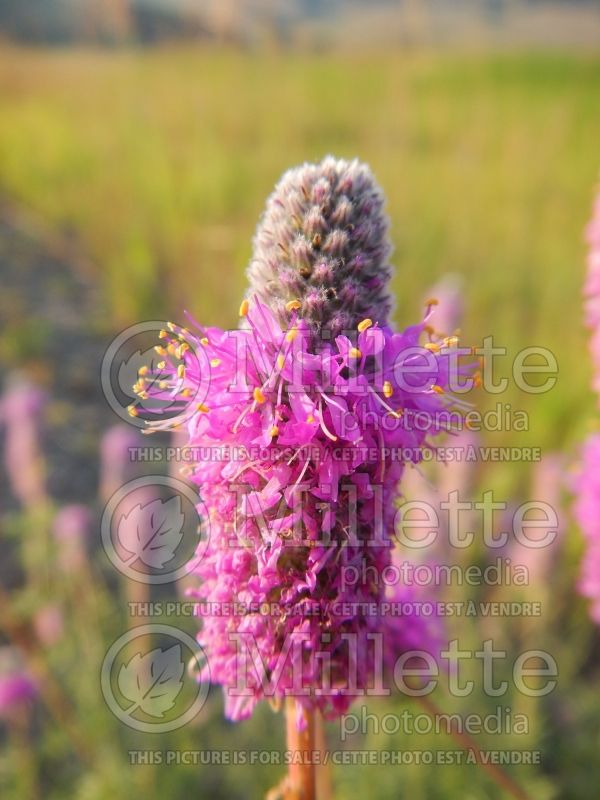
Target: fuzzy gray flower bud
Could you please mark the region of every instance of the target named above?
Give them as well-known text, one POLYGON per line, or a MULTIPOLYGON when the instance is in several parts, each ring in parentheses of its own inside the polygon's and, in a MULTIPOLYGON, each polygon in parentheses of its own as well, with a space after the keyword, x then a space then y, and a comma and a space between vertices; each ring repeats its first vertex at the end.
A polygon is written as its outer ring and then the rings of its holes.
POLYGON ((298 315, 306 321, 315 335, 334 336, 354 329, 366 317, 381 325, 386 324, 393 305, 388 285, 392 272, 389 260, 392 249, 388 233, 388 221, 384 211, 384 196, 368 166, 357 161, 346 161, 328 157, 318 164, 306 164, 286 172, 267 201, 266 210, 256 232, 253 255, 248 271, 250 285, 249 296, 256 295, 273 310, 284 329, 290 321, 289 302, 300 301, 298 315))

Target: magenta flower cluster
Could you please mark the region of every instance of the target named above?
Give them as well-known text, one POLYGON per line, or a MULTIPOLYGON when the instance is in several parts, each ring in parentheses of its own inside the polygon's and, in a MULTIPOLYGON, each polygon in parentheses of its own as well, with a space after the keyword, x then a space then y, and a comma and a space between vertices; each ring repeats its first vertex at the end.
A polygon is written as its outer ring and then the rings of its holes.
MULTIPOLYGON (((414 648, 436 651, 437 625, 415 615, 399 620, 385 614, 381 606, 387 599, 383 581, 373 580, 391 561, 397 489, 406 461, 418 463, 423 449, 445 428, 443 411, 458 402, 447 392, 456 341, 435 336, 426 324, 434 304, 430 304, 424 321, 398 334, 365 318, 355 331, 316 346, 308 324, 291 308, 291 326, 285 332, 270 309, 257 299, 241 304, 246 328, 235 332, 206 327, 196 334, 172 325, 161 347, 162 353, 178 355, 181 363, 161 364, 163 380, 157 383, 146 374, 143 389, 148 396, 195 405, 183 412, 190 447, 218 454, 196 463, 191 476, 210 515, 210 542, 195 571, 202 583, 194 593, 204 623, 198 639, 209 657, 207 672, 225 687, 226 713, 232 719, 245 718, 266 692, 254 658, 259 652, 275 698, 297 691, 299 685, 319 690, 297 698, 304 706, 318 707, 328 716, 344 713, 354 698, 351 690, 374 688, 381 660, 389 668, 400 654, 414 648), (372 577, 348 589, 343 586, 344 569, 350 567, 372 577), (419 414, 420 425, 410 424, 419 414)), ((409 587, 398 587, 394 600, 411 598, 409 587)))

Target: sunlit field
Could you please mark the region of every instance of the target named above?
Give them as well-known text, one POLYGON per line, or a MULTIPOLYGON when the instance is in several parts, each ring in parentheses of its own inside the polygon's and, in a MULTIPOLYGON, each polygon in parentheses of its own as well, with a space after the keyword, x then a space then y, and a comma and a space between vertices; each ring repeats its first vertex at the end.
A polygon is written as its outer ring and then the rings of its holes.
POLYGON ((267 195, 285 167, 331 153, 344 157, 357 156, 371 164, 387 195, 395 245, 397 321, 413 321, 425 287, 449 271, 462 276, 467 299, 465 335, 480 338, 491 332, 510 348, 526 340, 553 348, 561 368, 561 381, 550 408, 543 406, 542 445, 555 445, 580 425, 588 375, 578 314, 583 267, 582 230, 589 213, 597 173, 599 128, 595 102, 600 86, 600 62, 572 56, 344 56, 260 55, 187 50, 150 52, 5 52, 0 69, 0 187, 5 195, 26 205, 55 225, 75 234, 96 265, 113 324, 128 323, 156 312, 177 312, 184 306, 209 323, 231 323, 244 282, 253 231, 267 195))
MULTIPOLYGON (((22 50, 5 46, 0 53, 0 208, 42 222, 92 263, 84 278, 99 286, 93 334, 109 342, 115 332, 142 319, 183 319, 183 309, 209 325, 234 326, 255 230, 267 196, 285 168, 329 154, 368 161, 386 194, 394 246, 396 322, 404 326, 420 320, 424 300, 444 275, 454 273, 465 291, 461 340, 476 345, 489 335, 513 357, 521 348, 539 344, 555 353, 560 373, 554 390, 540 395, 522 393, 512 382, 501 396, 475 392, 469 399, 483 410, 501 402, 529 414, 528 431, 494 430, 481 435, 484 444, 540 447, 544 454, 560 453, 566 470, 576 460, 578 443, 590 429, 595 406, 580 304, 585 263, 584 233, 600 168, 600 58, 578 55, 407 53, 315 55, 186 47, 149 50, 22 50)), ((79 732, 69 731, 39 709, 33 724, 34 749, 25 749, 17 727, 8 734, 0 760, 0 796, 10 799, 122 800, 136 792, 145 798, 260 798, 281 776, 282 766, 130 765, 129 750, 280 749, 284 722, 263 703, 250 721, 235 726, 223 720, 221 694, 216 690, 194 723, 163 738, 134 733, 120 725, 106 707, 99 690, 99 664, 108 645, 125 629, 124 591, 92 543, 89 567, 95 578, 71 575, 67 582, 40 556, 56 506, 50 499, 35 510, 10 509, 2 517, 2 534, 29 576, 14 593, 16 614, 34 614, 43 595, 62 608, 67 621, 62 643, 47 656, 50 667, 70 693, 79 732), (71 756, 74 738, 84 745, 82 759, 71 756)), ((485 696, 476 664, 472 669, 477 691, 464 700, 436 695, 436 703, 448 712, 493 713, 499 705, 529 716, 529 731, 479 737, 481 745, 541 751, 542 764, 508 768, 537 800, 594 800, 600 781, 600 683, 598 634, 574 588, 583 543, 568 513, 567 480, 560 488, 562 544, 536 586, 526 589, 452 587, 451 598, 542 600, 542 617, 449 619, 448 626, 475 647, 491 636, 512 654, 534 646, 553 652, 561 670, 556 691, 543 698, 485 696)), ((454 764, 439 767, 334 765, 335 798, 499 800, 508 796, 477 767, 454 764)), ((44 338, 8 286, 0 303, 4 341, 0 353, 5 371, 33 367, 43 381, 44 338)), ((534 478, 531 463, 478 463, 470 480, 474 496, 492 487, 516 503, 530 498, 534 478)), ((449 737, 370 731, 340 743, 340 725, 332 724, 328 735, 337 748, 399 750, 458 747, 449 737)), ((416 702, 398 697, 366 705, 374 713, 424 712, 416 702)), ((467 558, 482 565, 492 558, 478 542, 467 558)), ((510 675, 513 655, 497 676, 510 675)), ((76 335, 62 347, 78 350, 76 335)), ((99 365, 86 364, 94 382, 99 365)), ((193 635, 195 621, 182 623, 193 635)))

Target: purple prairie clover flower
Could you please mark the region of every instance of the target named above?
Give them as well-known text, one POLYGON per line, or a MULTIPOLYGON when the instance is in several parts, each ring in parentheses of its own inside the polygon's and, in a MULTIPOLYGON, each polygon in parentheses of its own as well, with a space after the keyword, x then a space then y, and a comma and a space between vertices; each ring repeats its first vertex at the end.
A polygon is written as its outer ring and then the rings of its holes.
MULTIPOLYGON (((448 411, 465 405, 448 391, 452 374, 465 372, 456 356, 456 340, 436 336, 427 323, 436 304, 430 302, 422 322, 396 333, 385 320, 391 303, 376 292, 372 300, 376 315, 360 317, 351 303, 348 310, 334 303, 317 318, 305 304, 306 295, 277 303, 270 290, 245 298, 240 309, 243 327, 233 332, 194 324, 191 331, 172 324, 161 333, 162 385, 151 378, 139 389, 168 404, 179 402, 182 412, 179 418, 153 422, 151 429, 184 428, 195 459, 189 475, 210 513, 210 539, 204 556, 194 568, 200 586, 192 591, 203 626, 197 638, 209 660, 199 679, 211 677, 224 687, 226 715, 235 720, 248 717, 261 698, 277 701, 290 694, 305 711, 320 709, 328 718, 344 713, 358 694, 384 692, 383 673, 390 673, 398 656, 418 647, 435 655, 439 650, 439 629, 417 615, 397 619, 390 613, 389 600, 413 598, 412 587, 396 587, 391 595, 380 576, 391 563, 398 487, 406 463, 420 463, 425 447, 435 447, 436 437, 447 429, 448 411), (357 582, 344 580, 347 569, 367 577, 357 582)), ((364 185, 366 172, 353 166, 376 210, 381 196, 364 185)), ((389 250, 382 243, 377 257, 384 287, 390 274, 380 254, 389 250)), ((352 199, 352 180, 336 188, 352 199)), ((331 212, 332 197, 324 193, 321 200, 331 212)), ((336 162, 335 173, 345 174, 344 162, 336 162)), ((344 258, 366 245, 362 238, 344 258)), ((327 161, 323 172, 329 176, 333 167, 327 161)), ((370 221, 380 233, 384 222, 370 221)))
POLYGON ((590 350, 594 367, 593 388, 599 397, 600 404, 600 192, 595 200, 592 218, 587 228, 587 239, 589 247, 587 262, 587 276, 584 288, 584 301, 585 323, 592 333, 590 344, 590 350))
POLYGON ((580 464, 573 482, 575 501, 573 509, 575 518, 583 533, 586 543, 578 587, 582 595, 592 601, 590 614, 595 623, 600 623, 600 434, 596 433, 587 438, 582 448, 580 464))

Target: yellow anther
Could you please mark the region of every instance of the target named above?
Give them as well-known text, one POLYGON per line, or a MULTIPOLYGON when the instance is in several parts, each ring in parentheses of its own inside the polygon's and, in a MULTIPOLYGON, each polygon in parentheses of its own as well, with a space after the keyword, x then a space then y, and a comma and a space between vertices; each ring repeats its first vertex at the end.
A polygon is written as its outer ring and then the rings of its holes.
POLYGON ((178 354, 178 349, 173 343, 169 343, 167 347, 167 353, 172 356, 175 356, 180 357, 176 354, 178 354))
POLYGON ((295 299, 290 301, 285 305, 286 311, 291 312, 297 310, 301 308, 301 303, 299 300, 295 299))
POLYGON ((287 342, 293 342, 297 336, 298 334, 298 327, 294 326, 287 332, 286 337, 285 336, 287 342))
POLYGON ((385 381, 383 385, 383 393, 386 398, 390 398, 391 397, 393 393, 393 389, 391 384, 390 381, 385 381))
POLYGON ((248 299, 244 299, 241 303, 239 310, 239 316, 242 317, 246 317, 248 313, 249 309, 249 303, 248 299))
POLYGON ((285 359, 283 355, 279 354, 277 357, 277 366, 279 370, 283 369, 285 363, 285 359))
POLYGON ((179 379, 182 379, 185 375, 185 366, 182 364, 180 364, 177 369, 177 375, 179 379))
POLYGON ((143 366, 139 368, 138 373, 139 376, 142 377, 148 374, 149 371, 149 367, 147 365, 143 365, 143 366))
POLYGON ((275 437, 278 436, 279 432, 279 430, 278 426, 275 425, 271 427, 270 432, 271 437, 275 437))
POLYGON ((168 333, 166 330, 162 329, 159 333, 159 339, 164 339, 168 337, 168 333))
POLYGON ((192 392, 192 391, 189 387, 185 387, 180 393, 182 397, 187 398, 191 396, 192 392))
POLYGON ((431 390, 437 394, 444 394, 444 389, 440 386, 435 384, 431 387, 433 389, 431 390))
POLYGON ((166 362, 164 361, 160 361, 159 363, 158 361, 157 367, 159 370, 163 370, 166 366, 166 362))
POLYGON ((435 306, 439 304, 439 301, 435 298, 430 298, 426 301, 425 305, 428 306, 435 306))
POLYGON ((457 336, 452 336, 450 337, 446 337, 443 341, 443 345, 446 347, 453 347, 457 345, 459 340, 457 336))
POLYGON ((357 327, 358 331, 362 333, 371 327, 372 327, 373 323, 371 319, 367 318, 365 318, 359 323, 357 327))
POLYGON ((169 381, 161 380, 159 383, 159 389, 163 390, 167 389, 169 385, 168 382, 169 381))
POLYGON ((169 321, 168 323, 167 321, 167 326, 171 332, 174 332, 176 327, 174 323, 169 321))
POLYGON ((200 344, 204 346, 208 346, 209 344, 209 339, 206 337, 202 337, 200 340, 200 344))
POLYGON ((311 414, 307 416, 306 422, 310 424, 314 423, 315 421, 315 419, 313 415, 311 414))
POLYGON ((388 412, 391 416, 397 419, 400 419, 403 414, 403 410, 401 409, 396 409, 398 410, 388 412))
POLYGON ((159 345, 155 345, 154 349, 158 355, 165 356, 167 355, 167 352, 164 347, 163 347, 159 345))
POLYGON ((437 352, 440 350, 440 346, 436 343, 432 342, 429 342, 425 343, 424 348, 432 352, 437 352))
POLYGON ((362 352, 357 348, 354 347, 350 349, 349 354, 350 358, 356 359, 360 359, 362 356, 362 352))
POLYGON ((254 399, 257 403, 261 404, 266 402, 266 398, 260 387, 255 387, 253 394, 254 399))
POLYGON ((129 405, 127 409, 128 412, 131 417, 137 417, 139 412, 135 405, 129 405))
POLYGON ((476 372, 473 379, 474 385, 476 388, 480 388, 482 385, 482 378, 480 373, 476 372))
POLYGON ((210 409, 209 408, 205 403, 199 403, 196 407, 197 411, 201 413, 208 413, 210 409))
POLYGON ((221 359, 217 358, 214 358, 210 360, 210 363, 211 367, 218 367, 221 363, 221 359))

